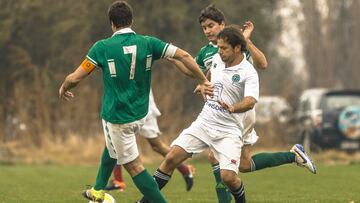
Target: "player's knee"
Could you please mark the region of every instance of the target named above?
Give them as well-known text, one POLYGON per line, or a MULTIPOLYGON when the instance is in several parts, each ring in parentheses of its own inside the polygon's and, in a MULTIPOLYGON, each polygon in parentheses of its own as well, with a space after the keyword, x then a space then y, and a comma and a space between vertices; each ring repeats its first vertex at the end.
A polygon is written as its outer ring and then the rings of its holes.
POLYGON ((239 171, 242 173, 246 173, 251 171, 251 167, 250 160, 248 159, 241 159, 240 165, 239 167, 239 171))
POLYGON ((124 167, 132 177, 140 173, 145 169, 143 165, 142 164, 141 160, 138 158, 136 158, 136 159, 130 162, 123 165, 124 167))
POLYGON ((223 181, 225 185, 229 186, 233 186, 237 181, 237 175, 234 171, 224 170, 226 171, 221 171, 221 175, 222 181, 223 181))
POLYGON ((166 165, 170 167, 170 168, 175 167, 176 167, 177 163, 178 165, 177 161, 177 158, 176 153, 169 152, 166 156, 164 161, 166 165))
POLYGON ((161 151, 161 146, 155 145, 151 145, 152 150, 158 153, 162 152, 161 151))
POLYGON ((215 155, 211 152, 209 152, 208 155, 208 159, 212 166, 213 165, 218 164, 218 162, 214 156, 215 155))

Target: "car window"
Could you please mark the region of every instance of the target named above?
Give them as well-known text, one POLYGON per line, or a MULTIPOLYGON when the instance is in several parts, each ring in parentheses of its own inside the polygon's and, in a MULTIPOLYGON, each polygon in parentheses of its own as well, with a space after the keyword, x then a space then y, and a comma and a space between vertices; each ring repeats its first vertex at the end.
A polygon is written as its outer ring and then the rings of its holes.
POLYGON ((327 95, 324 99, 322 105, 323 108, 326 109, 339 109, 343 108, 347 106, 357 105, 360 106, 360 96, 358 95, 327 95))

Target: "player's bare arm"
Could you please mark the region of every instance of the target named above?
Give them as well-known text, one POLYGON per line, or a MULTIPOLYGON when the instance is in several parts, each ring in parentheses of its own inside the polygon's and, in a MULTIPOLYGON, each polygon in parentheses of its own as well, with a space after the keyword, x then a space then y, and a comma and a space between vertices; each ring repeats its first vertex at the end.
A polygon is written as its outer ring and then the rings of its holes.
POLYGON ((195 78, 195 75, 181 62, 180 61, 173 58, 165 58, 174 65, 183 73, 188 76, 192 78, 195 78))
POLYGON ((71 73, 66 77, 59 90, 59 98, 63 99, 68 100, 74 97, 74 95, 72 92, 68 91, 73 88, 82 80, 95 69, 95 65, 91 63, 88 59, 85 59, 79 67, 72 73, 71 73))
POLYGON ((254 66, 259 69, 265 69, 268 67, 268 63, 266 58, 262 51, 257 48, 251 40, 250 38, 252 33, 254 29, 254 26, 252 22, 247 20, 243 26, 243 35, 247 42, 247 50, 249 51, 254 63, 254 66))
MULTIPOLYGON (((197 86, 194 90, 193 92, 197 94, 198 94, 202 93, 200 91, 200 87, 198 84, 197 86)), ((209 70, 206 75, 206 77, 210 82, 211 78, 211 71, 209 70)))
POLYGON ((242 113, 252 109, 255 105, 256 103, 256 99, 250 96, 247 96, 241 101, 234 104, 228 104, 223 101, 218 101, 219 104, 225 109, 231 113, 242 113))
POLYGON ((193 74, 199 80, 200 90, 201 93, 204 99, 207 97, 205 95, 213 96, 213 86, 208 80, 202 72, 191 55, 185 51, 179 48, 178 48, 175 53, 174 58, 178 60, 184 64, 193 74))

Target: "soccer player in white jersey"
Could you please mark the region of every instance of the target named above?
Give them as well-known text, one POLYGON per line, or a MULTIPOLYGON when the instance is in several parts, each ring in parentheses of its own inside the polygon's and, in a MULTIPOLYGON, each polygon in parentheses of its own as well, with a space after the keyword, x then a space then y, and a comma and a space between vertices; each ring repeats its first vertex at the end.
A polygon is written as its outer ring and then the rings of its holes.
MULTIPOLYGON (((260 153, 252 155, 250 151, 251 146, 255 144, 258 139, 254 126, 256 120, 254 108, 247 112, 243 124, 244 125, 243 136, 244 145, 242 149, 240 166, 239 168, 240 172, 251 172, 264 169, 270 167, 274 167, 291 163, 296 163, 300 166, 303 166, 313 173, 316 173, 316 169, 311 160, 300 145, 294 145, 290 151, 286 152, 282 152, 260 153)), ((199 18, 199 22, 205 35, 210 43, 201 48, 196 57, 196 61, 205 74, 211 66, 213 56, 218 52, 217 35, 225 26, 225 17, 222 11, 221 11, 213 5, 210 5, 202 10, 199 18)), ((265 55, 254 45, 250 39, 254 26, 252 22, 246 21, 243 27, 243 34, 247 42, 247 47, 246 58, 253 62, 254 66, 259 70, 267 68, 267 61, 265 55)), ((208 158, 213 168, 213 172, 217 186, 215 187, 219 203, 229 203, 231 196, 222 182, 220 175, 219 164, 210 151, 208 158)), ((187 69, 178 61, 172 61, 177 66, 184 71, 187 69)), ((191 72, 187 71, 189 76, 191 76, 191 72)))
MULTIPOLYGON (((173 141, 171 150, 155 173, 154 177, 160 189, 164 187, 169 180, 176 166, 194 154, 199 153, 208 148, 213 152, 220 165, 221 178, 225 184, 230 190, 234 198, 236 203, 245 203, 245 194, 244 187, 240 179, 237 175, 239 169, 241 149, 243 145, 242 136, 243 125, 242 122, 245 112, 253 108, 258 99, 259 91, 259 86, 258 75, 251 63, 246 60, 243 54, 246 50, 246 42, 240 30, 230 27, 222 29, 218 36, 219 55, 225 63, 217 63, 214 61, 210 70, 211 80, 214 85, 214 95, 209 97, 197 119, 173 141)), ((147 202, 143 200, 140 202, 147 202)))
MULTIPOLYGON (((143 136, 148 142, 153 150, 158 153, 164 157, 170 151, 170 147, 161 140, 159 136, 161 132, 158 126, 157 117, 161 115, 161 113, 157 107, 155 101, 152 89, 150 89, 149 102, 149 111, 145 119, 145 123, 141 128, 139 132, 140 136, 143 136)), ((110 183, 104 190, 118 190, 123 191, 126 187, 125 181, 124 181, 122 173, 122 165, 116 165, 113 170, 113 175, 114 179, 110 183)), ((193 173, 194 167, 190 165, 186 165, 182 163, 178 167, 177 165, 177 170, 181 173, 185 182, 186 191, 191 191, 193 184, 193 173)))

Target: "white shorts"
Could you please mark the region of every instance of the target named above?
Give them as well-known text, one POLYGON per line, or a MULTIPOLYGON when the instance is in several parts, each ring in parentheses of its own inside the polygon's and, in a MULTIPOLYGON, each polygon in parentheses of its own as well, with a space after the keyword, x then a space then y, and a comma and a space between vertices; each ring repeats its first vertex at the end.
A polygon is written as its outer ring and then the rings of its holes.
POLYGON ((143 124, 145 119, 140 120, 125 124, 115 124, 102 120, 103 127, 106 144, 106 146, 109 152, 110 157, 117 160, 117 164, 122 165, 130 162, 136 159, 139 155, 136 140, 136 134, 139 130, 143 124))
POLYGON ((158 137, 159 134, 161 134, 161 132, 159 129, 157 121, 157 117, 156 116, 152 116, 148 114, 149 115, 145 117, 145 122, 143 126, 141 127, 140 131, 140 135, 146 138, 148 138, 150 139, 158 137))
POLYGON ((243 144, 239 136, 240 130, 236 130, 232 133, 224 132, 206 127, 200 122, 194 121, 190 127, 186 129, 172 142, 171 146, 177 145, 182 148, 188 153, 193 153, 191 154, 199 153, 203 151, 208 148, 214 153, 215 158, 219 161, 220 169, 224 169, 231 170, 238 173, 238 169, 240 164, 240 160, 241 150, 243 144))
POLYGON ((256 120, 255 109, 253 108, 245 113, 244 119, 243 122, 244 129, 243 131, 243 135, 242 140, 243 138, 244 145, 253 145, 257 142, 258 138, 258 137, 254 128, 256 120))

